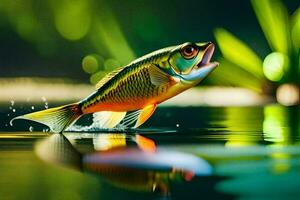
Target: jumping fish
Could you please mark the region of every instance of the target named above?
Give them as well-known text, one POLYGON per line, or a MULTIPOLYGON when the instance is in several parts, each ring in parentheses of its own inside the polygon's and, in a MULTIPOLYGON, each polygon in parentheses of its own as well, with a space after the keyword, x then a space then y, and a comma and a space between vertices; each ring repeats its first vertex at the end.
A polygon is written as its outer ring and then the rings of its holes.
POLYGON ((219 64, 216 62, 209 62, 212 56, 215 48, 213 42, 199 43, 193 43, 189 42, 161 49, 148 54, 133 61, 127 65, 116 70, 106 75, 96 86, 97 90, 80 102, 31 113, 16 117, 11 120, 22 119, 35 121, 47 125, 54 132, 62 132, 80 117, 86 114, 97 112, 101 123, 101 128, 113 128, 121 124, 124 127, 138 127, 144 123, 154 112, 158 104, 196 85, 208 75, 219 64))

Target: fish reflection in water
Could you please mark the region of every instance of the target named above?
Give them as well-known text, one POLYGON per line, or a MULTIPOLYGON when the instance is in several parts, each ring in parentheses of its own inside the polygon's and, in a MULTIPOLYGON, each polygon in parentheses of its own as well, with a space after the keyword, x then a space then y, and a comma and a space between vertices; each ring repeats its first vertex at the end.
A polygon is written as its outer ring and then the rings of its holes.
POLYGON ((156 192, 161 195, 168 195, 170 191, 170 183, 189 181, 195 176, 205 176, 210 175, 212 170, 210 165, 204 160, 198 157, 186 153, 182 153, 174 151, 168 151, 160 148, 156 148, 155 142, 150 139, 140 135, 116 134, 109 134, 93 134, 92 136, 95 151, 81 154, 65 135, 61 134, 52 134, 47 138, 37 143, 35 147, 35 151, 39 158, 49 163, 64 166, 99 176, 100 179, 116 187, 137 192, 156 192))

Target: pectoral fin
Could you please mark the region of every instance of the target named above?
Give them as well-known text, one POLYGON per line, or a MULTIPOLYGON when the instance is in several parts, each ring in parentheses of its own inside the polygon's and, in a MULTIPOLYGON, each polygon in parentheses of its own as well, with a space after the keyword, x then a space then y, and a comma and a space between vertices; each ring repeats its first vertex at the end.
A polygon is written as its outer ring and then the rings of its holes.
POLYGON ((150 117, 154 112, 157 106, 157 104, 153 104, 149 105, 142 109, 139 115, 138 116, 137 120, 134 126, 134 128, 136 128, 143 124, 146 120, 150 118, 150 117))
POLYGON ((148 69, 151 81, 152 84, 156 86, 159 86, 170 83, 170 82, 172 78, 172 77, 163 71, 157 66, 155 65, 151 65, 148 69))
POLYGON ((126 115, 119 125, 120 128, 126 128, 131 127, 136 128, 143 124, 154 112, 157 106, 156 104, 151 104, 140 110, 137 110, 126 115), (133 126, 131 125, 136 124, 133 126))

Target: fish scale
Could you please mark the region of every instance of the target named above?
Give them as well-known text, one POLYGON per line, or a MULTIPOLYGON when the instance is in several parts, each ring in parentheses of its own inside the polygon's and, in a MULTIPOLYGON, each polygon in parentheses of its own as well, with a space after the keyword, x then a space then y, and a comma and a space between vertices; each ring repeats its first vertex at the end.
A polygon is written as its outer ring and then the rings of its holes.
MULTIPOLYGON (((157 96, 166 89, 155 86, 151 83, 150 77, 148 69, 148 65, 145 61, 142 65, 138 65, 134 64, 133 66, 126 66, 124 70, 121 71, 118 75, 113 81, 109 82, 107 87, 100 88, 96 93, 92 95, 83 102, 82 110, 86 109, 100 102, 103 103, 111 103, 109 104, 118 103, 120 104, 125 103, 135 103, 139 100, 145 100, 149 98, 157 96)), ((148 60, 149 63, 152 60, 148 60)))

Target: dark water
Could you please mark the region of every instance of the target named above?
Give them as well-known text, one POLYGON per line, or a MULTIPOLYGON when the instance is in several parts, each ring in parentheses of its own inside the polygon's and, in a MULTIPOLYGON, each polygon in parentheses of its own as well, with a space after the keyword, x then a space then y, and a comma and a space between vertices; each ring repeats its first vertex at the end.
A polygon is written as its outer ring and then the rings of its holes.
MULTIPOLYGON (((20 107, 15 106, 16 112, 9 109, 9 105, 2 105, 0 120, 0 199, 133 199, 300 199, 300 117, 300 107, 284 107, 277 105, 269 105, 262 107, 243 107, 211 108, 204 107, 172 108, 160 107, 154 115, 141 129, 127 132, 115 131, 111 133, 103 132, 70 132, 63 134, 53 134, 42 132, 45 127, 20 121, 10 128, 9 120, 12 116, 28 111, 32 108, 25 104, 20 107)), ((85 124, 89 121, 87 116, 85 124)))

